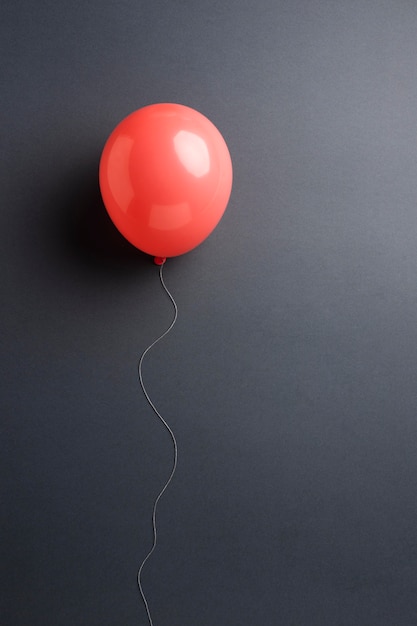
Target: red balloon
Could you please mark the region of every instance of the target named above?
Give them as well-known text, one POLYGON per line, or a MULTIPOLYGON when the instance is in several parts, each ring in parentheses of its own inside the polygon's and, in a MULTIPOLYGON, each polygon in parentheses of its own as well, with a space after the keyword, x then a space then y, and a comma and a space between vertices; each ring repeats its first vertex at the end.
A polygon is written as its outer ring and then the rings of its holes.
POLYGON ((99 172, 100 189, 105 206, 114 224, 127 240, 142 251, 157 257, 171 257, 186 253, 201 243, 213 230, 221 219, 230 197, 232 185, 232 164, 228 148, 221 134, 209 119, 194 109, 178 104, 162 103, 147 106, 134 112, 121 121, 108 138, 101 156, 99 172))

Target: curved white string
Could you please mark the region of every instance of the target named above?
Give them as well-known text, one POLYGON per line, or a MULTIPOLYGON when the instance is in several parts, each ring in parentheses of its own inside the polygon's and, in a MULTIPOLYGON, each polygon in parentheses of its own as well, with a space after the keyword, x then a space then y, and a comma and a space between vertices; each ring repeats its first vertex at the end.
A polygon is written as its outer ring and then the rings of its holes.
POLYGON ((157 496, 154 502, 152 512, 153 541, 151 548, 140 566, 137 576, 137 581, 140 593, 145 606, 150 626, 154 626, 148 602, 142 586, 141 577, 144 566, 155 550, 157 543, 157 533, 156 514, 159 501, 171 482, 176 470, 178 458, 178 445, 173 431, 166 421, 162 416, 151 399, 146 389, 143 381, 142 368, 143 362, 145 357, 151 349, 169 333, 173 327, 177 319, 178 313, 178 307, 172 295, 166 286, 163 277, 163 263, 159 271, 159 277, 163 288, 170 299, 174 309, 174 316, 172 321, 168 328, 154 341, 146 348, 142 354, 138 363, 138 376, 141 387, 147 401, 154 412, 170 434, 173 443, 174 451, 173 466, 170 474, 164 486, 157 496))

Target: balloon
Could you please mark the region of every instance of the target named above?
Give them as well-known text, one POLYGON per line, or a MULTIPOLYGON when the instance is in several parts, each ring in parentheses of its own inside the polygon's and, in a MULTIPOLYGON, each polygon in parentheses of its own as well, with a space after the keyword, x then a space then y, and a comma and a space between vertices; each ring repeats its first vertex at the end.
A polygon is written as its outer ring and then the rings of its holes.
POLYGON ((119 123, 106 142, 100 159, 99 176, 100 189, 105 206, 114 225, 128 241, 139 249, 156 257, 171 257, 186 253, 200 244, 216 227, 228 204, 232 186, 232 164, 228 148, 221 134, 209 119, 197 111, 184 105, 168 103, 148 105, 132 113, 119 123))

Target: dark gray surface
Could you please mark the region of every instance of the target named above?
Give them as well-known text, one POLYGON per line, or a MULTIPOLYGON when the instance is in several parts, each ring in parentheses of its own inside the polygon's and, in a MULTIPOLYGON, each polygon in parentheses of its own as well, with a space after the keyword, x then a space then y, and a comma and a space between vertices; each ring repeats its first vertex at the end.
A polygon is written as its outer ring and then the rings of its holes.
POLYGON ((97 163, 107 135, 125 115, 146 104, 162 101, 182 102, 203 112, 219 127, 229 145, 234 165, 234 188, 229 208, 215 233, 199 249, 167 263, 164 278, 179 303, 179 321, 171 335, 150 354, 143 372, 152 397, 177 434, 180 451, 178 473, 159 510, 160 545, 143 575, 156 626, 409 626, 417 624, 417 425, 417 178, 417 4, 411 1, 265 0, 35 2, 5 0, 1 13, 2 108, 1 113, 1 300, 2 316, 1 365, 2 409, 1 501, 3 626, 124 626, 148 623, 136 586, 136 570, 151 542, 151 502, 169 473, 172 451, 169 438, 146 405, 137 383, 136 363, 141 351, 170 323, 172 310, 158 283, 158 270, 147 258, 124 242, 107 219, 97 191, 97 163))

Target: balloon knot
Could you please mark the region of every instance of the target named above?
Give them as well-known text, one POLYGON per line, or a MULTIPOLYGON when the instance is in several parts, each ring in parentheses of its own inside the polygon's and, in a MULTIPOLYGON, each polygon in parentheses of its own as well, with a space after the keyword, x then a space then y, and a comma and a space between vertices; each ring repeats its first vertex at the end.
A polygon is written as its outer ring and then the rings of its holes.
POLYGON ((154 258, 154 263, 159 266, 164 265, 164 264, 166 261, 166 257, 161 257, 157 256, 155 257, 154 258))

